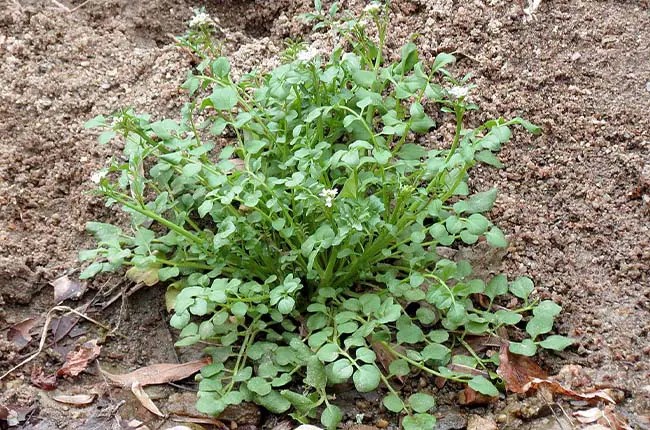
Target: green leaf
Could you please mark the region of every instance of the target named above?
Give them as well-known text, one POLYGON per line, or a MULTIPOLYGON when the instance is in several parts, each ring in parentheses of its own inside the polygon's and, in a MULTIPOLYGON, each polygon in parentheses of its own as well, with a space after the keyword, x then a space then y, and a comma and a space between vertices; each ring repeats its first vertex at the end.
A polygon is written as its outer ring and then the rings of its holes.
POLYGON ((360 86, 366 88, 371 88, 376 81, 376 75, 374 72, 366 70, 357 70, 352 73, 352 77, 355 83, 360 86))
POLYGON ((399 413, 403 410, 405 406, 402 400, 397 396, 393 394, 389 394, 388 396, 384 397, 382 404, 390 411, 395 413, 399 413))
POLYGON ((514 325, 520 322, 522 318, 522 315, 518 313, 512 312, 505 310, 499 310, 495 314, 499 322, 503 324, 510 325, 514 325))
POLYGON ((491 229, 485 236, 489 245, 493 247, 500 248, 506 248, 508 245, 507 241, 502 231, 497 227, 492 227, 491 229))
POLYGON ((355 386, 358 391, 362 393, 369 392, 374 390, 378 387, 380 380, 380 373, 376 366, 368 364, 366 364, 357 369, 353 376, 353 381, 355 386))
POLYGON ((266 395, 270 393, 272 389, 271 384, 266 381, 260 377, 252 377, 247 383, 247 388, 253 392, 262 396, 266 395))
POLYGON ((547 333, 551 331, 553 326, 553 317, 545 315, 536 315, 527 323, 526 327, 526 331, 532 338, 534 340, 541 334, 547 333))
POLYGON ((488 283, 485 290, 484 294, 488 296, 490 300, 494 300, 498 296, 506 294, 508 291, 507 278, 504 274, 500 274, 493 277, 488 283))
POLYGON ((375 353, 375 352, 370 349, 365 347, 361 347, 356 350, 356 357, 357 359, 366 363, 370 364, 374 363, 377 357, 375 353))
POLYGON ((158 269, 158 279, 161 281, 167 281, 167 280, 178 276, 180 272, 178 268, 179 267, 168 267, 164 268, 158 269))
POLYGON ((333 370, 338 376, 344 380, 347 380, 353 374, 354 368, 351 362, 347 358, 343 358, 338 360, 333 363, 333 370))
POLYGON ((256 396, 255 399, 257 403, 265 408, 269 411, 275 414, 281 414, 287 411, 291 407, 291 403, 276 391, 271 391, 270 393, 264 396, 256 396))
POLYGON ((425 430, 434 429, 436 422, 436 418, 429 414, 424 414, 418 413, 404 417, 402 424, 403 430, 425 430))
POLYGON ((84 128, 86 129, 90 129, 100 127, 105 125, 106 121, 106 117, 103 115, 99 115, 89 120, 84 124, 84 128))
POLYGON ((480 214, 473 214, 468 217, 466 223, 466 227, 469 232, 475 235, 480 235, 484 234, 487 230, 489 226, 489 222, 486 217, 480 214))
POLYGON ((116 135, 117 137, 117 133, 112 130, 107 130, 100 134, 98 138, 98 143, 102 144, 102 145, 107 143, 111 141, 116 135))
POLYGON ((469 387, 478 392, 487 396, 494 397, 498 396, 499 392, 497 388, 487 379, 481 375, 477 375, 472 378, 468 383, 469 387))
POLYGON ((553 302, 549 300, 546 300, 539 303, 533 310, 533 314, 536 316, 544 316, 552 318, 558 315, 561 311, 562 307, 553 302))
POLYGON ((321 361, 315 355, 309 358, 307 365, 307 369, 306 376, 303 382, 308 385, 313 387, 318 390, 324 390, 327 382, 327 378, 324 367, 321 361))
POLYGON ((403 359, 398 359, 392 361, 389 365, 389 371, 392 375, 397 376, 405 376, 409 374, 410 370, 409 365, 407 361, 403 359))
POLYGON ((532 356, 536 354, 537 348, 533 341, 529 339, 524 339, 521 343, 513 342, 509 342, 509 349, 511 353, 527 356, 532 356))
POLYGON ((422 393, 417 393, 410 396, 408 400, 408 404, 413 408, 413 410, 419 413, 424 413, 432 409, 435 405, 435 401, 434 397, 428 394, 422 393))
POLYGON ((322 346, 318 351, 317 356, 321 362, 329 362, 333 361, 337 359, 339 355, 339 347, 335 344, 329 343, 322 346))
POLYGON ((534 289, 534 285, 532 280, 527 277, 520 277, 511 283, 510 288, 510 292, 517 297, 527 301, 529 296, 534 289))
POLYGON ((342 411, 335 405, 329 403, 324 410, 321 416, 321 424, 325 426, 328 430, 332 430, 336 429, 338 425, 341 421, 343 417, 342 411))
POLYGON ((468 199, 463 202, 465 203, 463 212, 466 212, 471 214, 478 213, 486 212, 492 209, 497 196, 497 188, 493 188, 485 192, 477 193, 473 195, 468 199))
POLYGON ((444 53, 439 53, 436 57, 432 66, 432 71, 436 71, 445 66, 456 61, 456 59, 453 55, 446 53, 442 52, 444 53))
POLYGON ((240 317, 244 317, 246 314, 248 309, 248 305, 246 303, 242 302, 237 302, 232 305, 231 309, 231 313, 235 316, 240 317))
POLYGON ((451 350, 445 346, 437 343, 433 343, 426 346, 421 352, 422 357, 426 360, 441 361, 448 361, 451 350))
POLYGON ((214 108, 219 111, 226 110, 230 110, 236 106, 238 102, 238 93, 234 88, 230 87, 224 87, 220 88, 215 88, 209 98, 214 108))
POLYGON ((548 337, 543 341, 539 342, 539 345, 546 349, 556 350, 557 351, 561 351, 575 342, 570 338, 558 335, 553 335, 548 337))
POLYGON ((288 390, 283 390, 279 393, 290 402, 296 409, 299 413, 304 414, 308 412, 316 406, 315 402, 308 397, 288 390))

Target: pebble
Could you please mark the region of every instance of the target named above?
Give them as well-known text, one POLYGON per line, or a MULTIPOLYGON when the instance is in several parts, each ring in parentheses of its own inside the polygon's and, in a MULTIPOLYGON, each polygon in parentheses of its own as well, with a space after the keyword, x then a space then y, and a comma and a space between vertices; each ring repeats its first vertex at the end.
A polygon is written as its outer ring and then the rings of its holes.
POLYGON ((497 425, 495 421, 490 417, 482 417, 478 415, 470 415, 468 419, 467 430, 497 430, 497 425))

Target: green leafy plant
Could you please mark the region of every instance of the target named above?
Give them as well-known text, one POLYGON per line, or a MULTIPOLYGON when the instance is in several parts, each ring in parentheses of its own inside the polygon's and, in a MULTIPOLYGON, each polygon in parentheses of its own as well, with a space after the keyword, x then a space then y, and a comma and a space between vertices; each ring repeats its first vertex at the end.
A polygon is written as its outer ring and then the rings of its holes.
POLYGON ((176 38, 178 46, 186 48, 200 58, 204 60, 218 57, 222 54, 223 46, 218 36, 223 33, 219 26, 218 20, 206 13, 204 8, 196 8, 192 18, 188 23, 188 29, 184 35, 176 38))
POLYGON ((295 53, 295 59, 265 74, 250 73, 234 81, 226 57, 211 59, 184 83, 192 99, 183 109, 180 122, 168 119, 156 121, 127 109, 106 118, 100 115, 86 125, 105 128, 99 141, 120 137, 125 142, 123 154, 96 178, 109 206, 118 205, 132 217, 129 228, 94 222, 87 226, 97 239, 98 248, 81 253, 81 260, 93 260, 80 277, 87 278, 127 266, 130 279, 150 285, 170 281, 166 297, 175 309, 170 324, 181 331, 178 346, 202 343, 214 361, 200 373, 198 410, 216 416, 229 405, 251 400, 275 413, 288 412, 302 423, 318 417, 331 430, 342 420, 342 413, 328 394, 328 386, 351 380, 360 393, 386 388, 383 404, 389 411, 405 414, 402 423, 404 429, 433 428, 435 400, 429 392, 402 397, 393 381, 417 371, 463 383, 488 396, 498 396, 497 355, 473 349, 471 338, 488 334, 497 337, 508 326, 524 340, 510 343, 512 353, 534 355, 539 347, 559 350, 571 343, 566 337, 547 335, 561 308, 552 302, 532 300, 533 282, 526 276, 509 281, 502 273, 488 280, 472 279, 470 263, 441 258, 436 246, 471 245, 483 239, 496 248, 508 246, 503 232, 485 216, 496 200, 496 188, 470 195, 467 172, 478 162, 501 167, 495 154, 511 137, 511 126, 519 125, 536 134, 540 129, 521 118, 492 120, 473 128, 465 127, 465 115, 478 107, 470 102, 472 88, 445 69, 455 61, 452 55, 440 53, 431 65, 420 61, 416 45, 411 42, 402 48, 400 61, 386 62, 382 53, 389 20, 387 7, 374 4, 363 12, 377 26, 378 43, 371 42, 358 18, 337 21, 338 8, 324 14, 316 1, 316 13, 306 16, 320 28, 335 28, 350 50, 338 46, 327 59, 308 49, 295 53), (417 143, 419 136, 437 132, 437 117, 454 121, 455 134, 447 146, 427 148, 417 143), (503 298, 516 298, 519 306, 503 307, 503 298))

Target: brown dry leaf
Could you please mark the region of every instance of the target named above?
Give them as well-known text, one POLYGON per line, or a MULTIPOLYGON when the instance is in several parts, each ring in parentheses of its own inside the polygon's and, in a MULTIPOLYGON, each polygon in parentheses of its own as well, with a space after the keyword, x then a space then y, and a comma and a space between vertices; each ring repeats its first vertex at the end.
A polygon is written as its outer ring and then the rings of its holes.
POLYGON ((632 430, 632 427, 628 425, 627 421, 619 415, 614 412, 614 406, 608 405, 605 408, 604 419, 601 423, 604 421, 614 430, 632 430))
POLYGON ((133 383, 131 387, 132 391, 136 397, 144 407, 152 413, 158 416, 163 417, 165 416, 158 408, 153 402, 140 384, 133 383))
POLYGON ((32 337, 30 333, 31 329, 35 326, 38 320, 35 318, 28 318, 9 327, 7 334, 7 340, 15 344, 21 349, 25 347, 32 339, 32 337))
POLYGON ((532 389, 537 389, 544 388, 555 394, 563 395, 569 397, 579 400, 583 400, 589 403, 595 403, 603 401, 613 404, 616 402, 603 390, 586 393, 579 393, 565 387, 558 382, 546 379, 533 378, 533 379, 522 387, 522 394, 532 389))
MULTIPOLYGON (((378 361, 386 372, 388 372, 390 364, 396 359, 396 356, 384 345, 380 342, 371 342, 371 347, 375 353, 378 361)), ((404 383, 404 378, 401 376, 394 376, 400 383, 404 383)), ((396 345, 395 349, 399 350, 401 347, 396 345)))
POLYGON ((81 394, 77 395, 56 395, 51 398, 58 402, 75 406, 86 406, 92 403, 95 399, 97 395, 91 394, 81 394))
POLYGON ((592 409, 581 411, 574 412, 573 414, 580 423, 585 424, 596 422, 604 416, 604 412, 598 408, 592 408, 592 409))
POLYGON ((215 418, 209 417, 190 417, 178 416, 174 415, 169 418, 175 422, 181 422, 197 424, 210 424, 216 426, 220 430, 229 430, 230 428, 225 424, 221 421, 215 418))
POLYGON ((46 376, 42 368, 42 367, 35 365, 32 369, 31 376, 31 380, 32 384, 39 388, 48 391, 56 389, 56 375, 52 375, 46 376))
POLYGON ((69 376, 76 376, 88 367, 89 363, 99 356, 102 347, 97 345, 98 340, 96 339, 85 343, 69 353, 66 357, 66 361, 62 367, 58 370, 57 375, 62 377, 69 376))
POLYGON ((130 373, 118 375, 107 372, 100 368, 100 370, 105 377, 114 383, 123 387, 128 388, 132 387, 134 384, 143 386, 161 384, 172 382, 184 379, 199 371, 202 367, 211 363, 211 357, 205 357, 203 359, 180 364, 174 363, 166 363, 156 364, 138 369, 130 373))
POLYGON ((474 390, 467 385, 464 390, 460 392, 458 396, 458 400, 461 405, 474 406, 482 405, 486 405, 495 401, 498 400, 498 397, 492 397, 484 395, 474 390))
POLYGON ((489 379, 489 372, 463 365, 457 364, 449 364, 447 368, 455 372, 468 374, 477 376, 478 375, 483 376, 489 379))
POLYGON ((159 283, 158 268, 139 268, 134 266, 126 272, 126 277, 132 281, 143 284, 147 286, 152 286, 159 283))
POLYGON ((81 283, 70 280, 68 276, 66 275, 49 282, 54 288, 54 296, 55 302, 59 303, 69 299, 76 300, 83 296, 86 289, 86 285, 81 283))
POLYGON ((499 355, 500 363, 496 373, 504 380, 506 389, 515 393, 524 393, 528 390, 523 388, 525 385, 535 378, 546 378, 547 374, 530 358, 522 355, 514 354, 509 351, 509 342, 502 342, 499 355))

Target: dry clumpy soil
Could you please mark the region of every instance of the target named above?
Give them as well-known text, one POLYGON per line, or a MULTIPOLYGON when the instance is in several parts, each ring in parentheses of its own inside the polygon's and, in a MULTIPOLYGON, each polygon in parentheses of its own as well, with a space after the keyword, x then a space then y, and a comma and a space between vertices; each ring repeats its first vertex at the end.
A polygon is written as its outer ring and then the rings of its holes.
MULTIPOLYGON (((636 429, 647 426, 650 403, 650 15, 642 1, 543 1, 531 22, 522 20, 516 1, 393 0, 393 30, 387 47, 395 54, 412 33, 418 33, 423 56, 431 58, 441 51, 456 51, 461 59, 453 69, 458 73, 472 72, 476 99, 482 110, 473 120, 520 115, 543 127, 543 136, 533 138, 520 131, 499 156, 507 167, 499 171, 481 168, 473 174, 476 190, 498 185, 500 192, 492 218, 510 237, 511 245, 500 266, 507 274, 532 276, 540 295, 564 306, 557 329, 577 339, 577 346, 564 354, 543 356, 540 363, 553 374, 569 364, 586 386, 619 388, 625 397, 616 408, 636 429)), ((72 13, 46 0, 5 0, 0 2, 0 326, 0 367, 3 372, 35 350, 38 338, 22 351, 6 339, 6 327, 30 317, 40 317, 54 305, 50 281, 79 267, 76 252, 91 244, 83 229, 88 220, 112 220, 118 216, 89 194, 91 176, 118 148, 97 145, 94 135, 81 127, 89 117, 128 105, 157 117, 176 116, 185 98, 178 88, 191 64, 191 58, 173 46, 172 35, 181 34, 198 1, 77 0, 66 3, 72 13)), ((274 62, 285 37, 307 34, 309 28, 293 20, 295 15, 310 10, 311 0, 249 1, 222 0, 204 3, 209 11, 220 19, 228 38, 227 49, 237 70, 274 62)), ((144 290, 104 310, 90 309, 96 317, 119 328, 126 338, 108 338, 100 360, 130 368, 192 357, 193 352, 175 351, 160 290, 144 290)), ((30 364, 1 382, 0 404, 21 404, 31 411, 24 428, 111 428, 117 422, 109 417, 120 396, 113 389, 90 408, 77 410, 54 404, 44 393, 29 385, 30 364)), ((75 341, 48 346, 37 362, 46 369, 55 369, 75 341)), ((129 286, 116 277, 94 281, 80 304, 107 290, 118 291, 129 286)), ((102 385, 97 372, 91 368, 82 378, 60 386, 65 390, 102 385)), ((442 428, 464 428, 466 411, 451 411, 440 420, 442 428)), ((389 418, 372 398, 356 401, 368 416, 389 418)), ((127 405, 118 412, 124 418, 152 419, 140 407, 127 405)), ((497 416, 518 401, 512 397, 495 405, 489 412, 497 416)), ((95 328, 82 324, 68 336, 89 337, 95 328)), ((516 421, 501 424, 505 428, 525 428, 534 424, 516 421)), ((347 2, 347 7, 361 7, 363 2, 347 2)))

